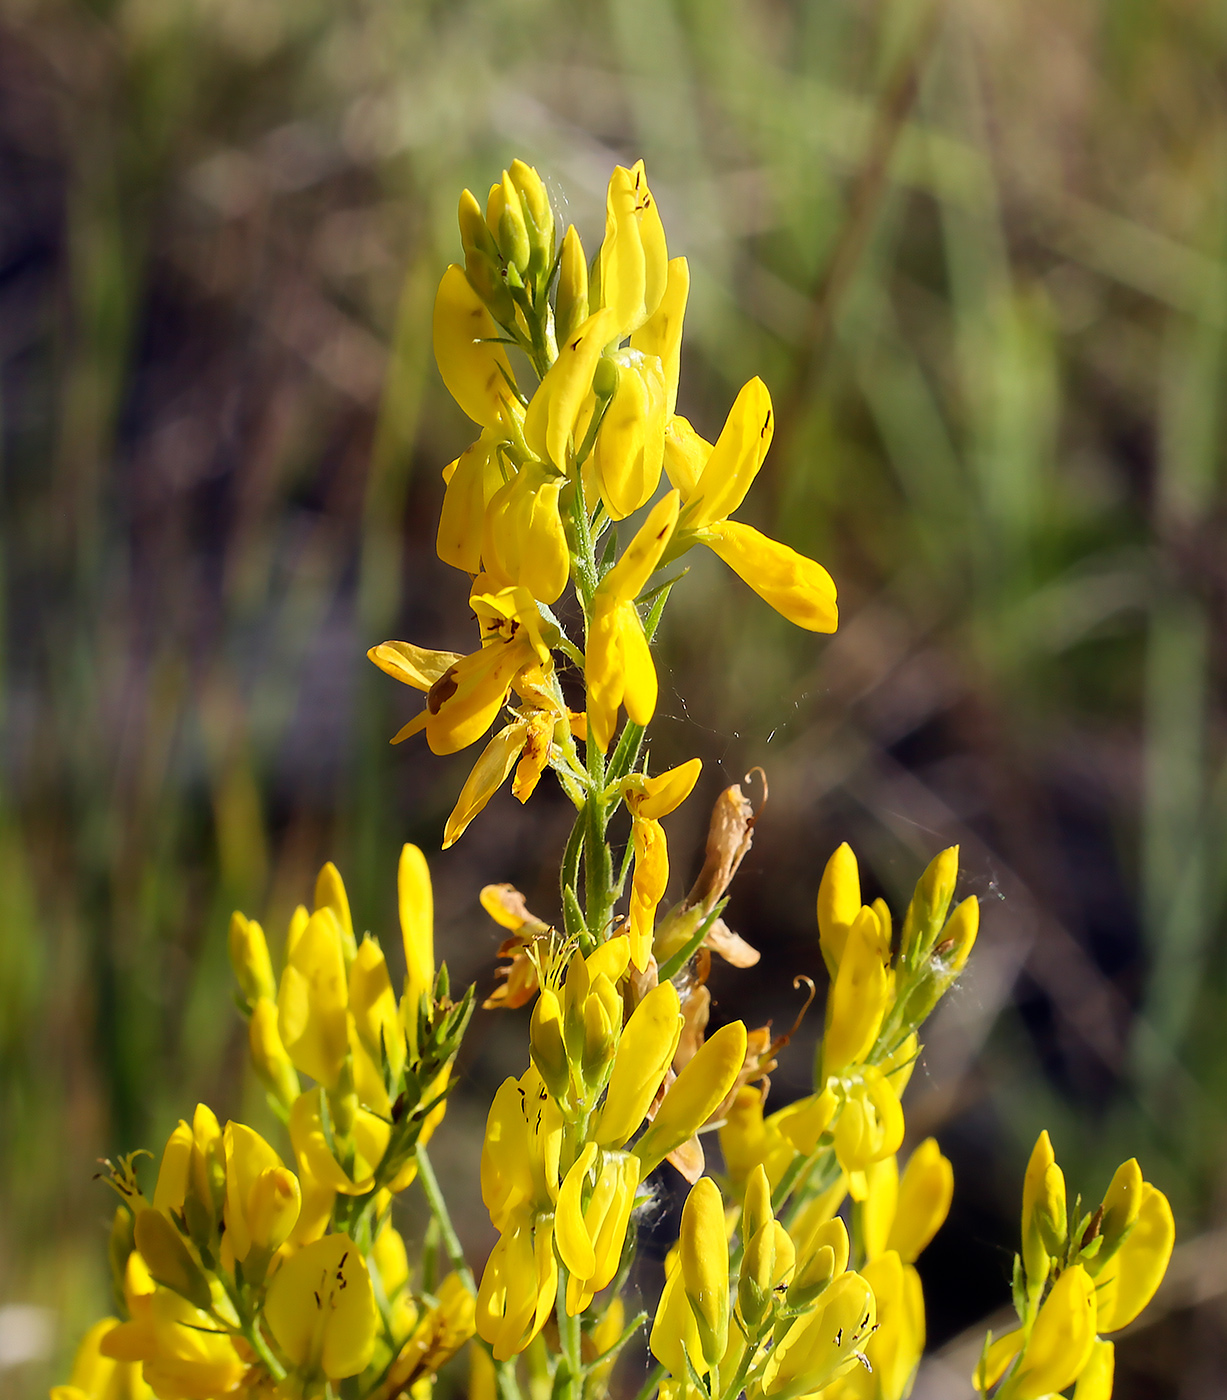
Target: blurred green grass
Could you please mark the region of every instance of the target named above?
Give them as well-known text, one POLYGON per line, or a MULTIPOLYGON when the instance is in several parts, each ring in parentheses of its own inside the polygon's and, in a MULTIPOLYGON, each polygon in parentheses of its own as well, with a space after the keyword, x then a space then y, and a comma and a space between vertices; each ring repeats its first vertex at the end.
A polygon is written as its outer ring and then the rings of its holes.
MULTIPOLYGON (((392 928, 394 854, 406 838, 433 850, 465 765, 385 746, 407 712, 361 653, 388 635, 453 646, 467 636, 463 583, 432 557, 441 469, 469 440, 433 369, 427 327, 435 280, 458 251, 454 201, 520 154, 545 174, 560 213, 596 245, 609 166, 644 155, 671 241, 694 269, 680 408, 710 436, 743 378, 762 372, 780 410, 778 441, 744 515, 828 564, 840 585, 844 625, 831 643, 792 633, 712 563, 696 566, 663 629, 659 755, 705 757, 705 797, 761 762, 771 798, 730 916, 769 955, 755 975, 718 983, 724 1014, 785 1015, 793 972, 813 969, 812 900, 822 860, 847 836, 875 884, 897 901, 940 842, 961 841, 965 886, 987 902, 977 972, 933 1035, 909 1121, 943 1133, 965 1191, 932 1274, 936 1342, 970 1324, 1000 1295, 1023 1157, 1041 1124, 1088 1192, 1130 1152, 1175 1200, 1184 1238, 1226 1225, 1224 598, 1222 393, 1227 302, 1227 21, 1219 7, 1153 0, 1069 4, 647 0, 325 4, 315 0, 8 0, 0 10, 0 333, 4 748, 0 823, 0 1301, 49 1305, 59 1317, 57 1356, 0 1375, 16 1396, 34 1395, 63 1370, 74 1332, 105 1302, 98 1156, 159 1140, 199 1095, 227 1113, 258 1113, 230 1006, 223 928, 236 904, 280 929, 325 857, 339 861, 362 926, 392 928)), ((442 949, 460 975, 488 979, 495 940, 475 904, 480 882, 513 878, 552 914, 548 868, 566 829, 563 805, 544 792, 522 811, 502 797, 436 869, 442 949)), ((1226 1362, 1222 1295, 1193 1277, 1151 1337, 1125 1351, 1119 1394, 1194 1394, 1226 1362)), ((480 1026, 445 1151, 462 1177, 500 1059, 522 1027, 480 1026)), ((701 802, 670 827, 680 881, 701 840, 701 802)), ((804 1046, 780 1070, 777 1094, 799 1089, 804 1046)))

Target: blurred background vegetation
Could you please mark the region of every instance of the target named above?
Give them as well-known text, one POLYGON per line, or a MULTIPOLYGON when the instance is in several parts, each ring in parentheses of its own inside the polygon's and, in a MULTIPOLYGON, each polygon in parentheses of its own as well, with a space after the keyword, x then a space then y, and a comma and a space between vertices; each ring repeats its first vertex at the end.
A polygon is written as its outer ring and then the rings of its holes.
MULTIPOLYGON (((776 444, 743 516, 827 563, 840 585, 843 625, 832 641, 792 631, 718 565, 697 561, 665 619, 657 758, 705 757, 704 786, 669 828, 678 888, 693 872, 711 797, 761 763, 771 794, 727 917, 767 954, 753 973, 716 972, 717 1016, 792 1020, 794 972, 817 972, 813 898, 824 859, 846 837, 896 911, 926 859, 958 840, 964 890, 983 898, 983 934, 966 984, 935 1024, 908 1102, 912 1139, 934 1130, 956 1163, 956 1212, 925 1259, 933 1346, 917 1394, 965 1394, 969 1329, 1005 1301, 1022 1169, 1037 1129, 1049 1125, 1071 1181, 1092 1195, 1130 1153, 1174 1200, 1183 1243, 1151 1323, 1120 1348, 1118 1396, 1219 1395, 1227 1360, 1227 1071, 1224 442, 1221 417, 1227 326, 1227 8, 1191 0, 693 0, 4 0, 0 5, 0 374, 3 597, 0 615, 0 1303, 51 1309, 51 1354, 21 1364, 23 1312, 0 1312, 0 1392, 25 1399, 63 1375, 76 1332, 107 1303, 99 1156, 160 1141, 197 1097, 262 1122, 230 997, 224 931, 233 906, 265 918, 275 943, 324 858, 341 865, 361 927, 393 932, 395 853, 407 838, 434 852, 467 763, 386 745, 413 702, 362 657, 387 636, 464 649, 470 635, 463 580, 432 554, 442 468, 473 436, 437 380, 427 333, 435 283, 459 249, 453 214, 463 184, 482 192, 514 154, 542 170, 561 216, 597 246, 609 168, 644 155, 674 251, 689 255, 694 278, 680 408, 711 437, 742 380, 761 372, 778 404, 776 444)), ((475 902, 481 882, 512 879, 546 918, 569 813, 547 782, 523 811, 504 793, 451 852, 434 856, 440 947, 458 977, 490 987, 497 934, 475 902)), ((480 1015, 437 1153, 475 1253, 489 1241, 474 1191, 477 1139, 491 1088, 524 1053, 521 1017, 480 1015)), ((804 1089, 812 1039, 803 1028, 775 1078, 776 1107, 804 1089)))

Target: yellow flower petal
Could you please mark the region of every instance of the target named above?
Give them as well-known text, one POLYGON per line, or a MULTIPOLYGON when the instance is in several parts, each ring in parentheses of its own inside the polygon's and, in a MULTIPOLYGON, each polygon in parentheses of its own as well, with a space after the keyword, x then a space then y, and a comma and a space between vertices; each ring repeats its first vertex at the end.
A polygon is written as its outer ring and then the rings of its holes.
POLYGON ((486 427, 497 427, 509 401, 514 398, 508 381, 514 382, 503 345, 492 342, 503 334, 469 283, 462 268, 453 263, 443 275, 436 298, 433 317, 434 352, 440 373, 450 394, 469 417, 486 427))
POLYGON ((761 597, 790 622, 807 630, 825 633, 834 632, 839 624, 835 585, 826 569, 806 556, 744 524, 723 520, 706 525, 699 537, 761 597))
POLYGON ((270 1286, 262 1315, 285 1357, 301 1372, 320 1373, 333 1380, 359 1374, 371 1359, 379 1319, 369 1275, 359 1250, 348 1236, 334 1233, 304 1247, 283 1263, 270 1286))

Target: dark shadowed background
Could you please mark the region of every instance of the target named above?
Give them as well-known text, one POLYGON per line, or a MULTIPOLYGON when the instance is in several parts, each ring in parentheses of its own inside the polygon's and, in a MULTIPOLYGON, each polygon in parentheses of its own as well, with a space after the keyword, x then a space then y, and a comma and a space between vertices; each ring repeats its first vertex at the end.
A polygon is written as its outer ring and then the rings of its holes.
MULTIPOLYGON (((1227 1363, 1227 1082, 1224 387, 1227 322, 1227 8, 1183 0, 617 0, 576 6, 553 0, 3 0, 0 4, 0 714, 0 1392, 25 1400, 64 1376, 76 1334, 105 1307, 106 1190, 92 1179, 98 1156, 160 1142, 195 1100, 267 1124, 231 1004, 224 929, 235 905, 264 920, 275 946, 324 858, 340 864, 359 922, 395 946, 395 858, 405 839, 425 847, 436 879, 439 948, 457 978, 491 986, 497 933, 475 899, 483 882, 513 880, 548 919, 569 810, 549 778, 525 809, 501 794, 452 851, 437 855, 443 822, 470 762, 386 745, 415 702, 362 655, 388 636, 467 650, 466 580, 433 556, 442 469, 474 435, 438 381, 428 341, 433 288, 459 248, 454 209, 463 185, 483 193, 515 154, 533 163, 593 250, 611 165, 644 156, 670 239, 694 272, 679 409, 711 438, 742 380, 761 372, 777 402, 777 440, 742 516, 827 564, 840 586, 843 624, 831 641, 793 630, 707 556, 676 591, 656 652, 663 683, 653 748, 659 764, 703 756, 699 794, 668 823, 677 891, 696 870, 707 802, 757 764, 771 793, 726 917, 766 955, 753 972, 716 971, 717 1018, 792 1020, 794 973, 819 970, 813 903, 823 862, 843 838, 896 911, 931 854, 957 840, 963 892, 982 897, 982 935, 965 982, 938 1016, 907 1101, 911 1138, 936 1131, 957 1172, 954 1215, 924 1259, 933 1346, 917 1395, 964 1395, 984 1317, 1005 1302, 1024 1160, 1046 1124, 1074 1189, 1095 1197, 1128 1154, 1173 1198, 1181 1239, 1168 1284, 1117 1362, 1119 1397, 1221 1396, 1227 1363)), ((525 1015, 479 1015, 436 1155, 475 1255, 490 1241, 475 1187, 478 1140, 492 1087, 524 1058, 525 1015)), ((816 1016, 783 1057, 771 1104, 805 1090, 816 1016)))

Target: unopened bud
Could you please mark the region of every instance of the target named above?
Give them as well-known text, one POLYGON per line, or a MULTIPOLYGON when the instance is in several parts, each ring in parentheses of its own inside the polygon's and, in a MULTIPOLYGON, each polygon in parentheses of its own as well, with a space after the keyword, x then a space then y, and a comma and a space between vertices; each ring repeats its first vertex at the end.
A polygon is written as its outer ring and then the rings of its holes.
POLYGON ((174 1291, 201 1309, 210 1309, 212 1302, 208 1281, 200 1267, 192 1257, 185 1242, 169 1219, 159 1211, 145 1207, 137 1213, 134 1230, 135 1243, 151 1275, 156 1282, 174 1291))
POLYGON ((616 1048, 615 1034, 607 1003, 594 992, 586 998, 584 1009, 584 1042, 581 1060, 583 1077, 589 1089, 595 1089, 603 1080, 616 1048))
POLYGON ((466 189, 461 196, 458 213, 462 243, 465 254, 465 274, 471 286, 498 321, 507 324, 515 319, 515 305, 504 279, 501 256, 476 198, 466 189))
POLYGON ((843 1272, 847 1265, 849 1253, 849 1242, 846 1228, 840 1218, 836 1217, 819 1223, 807 1238, 798 1244, 796 1269, 786 1297, 789 1307, 806 1307, 828 1287, 835 1276, 843 1272))
POLYGON ((543 988, 534 1007, 530 1022, 530 1049, 533 1062, 547 1089, 555 1100, 564 1100, 570 1085, 570 1073, 566 1046, 564 1042, 561 1007, 557 996, 551 989, 543 988))
POLYGON ((563 242, 559 266, 555 311, 555 329, 558 342, 564 344, 589 315, 588 271, 580 238, 573 225, 568 227, 563 242))
POLYGON ((918 882, 904 920, 901 942, 901 958, 913 967, 933 948, 944 922, 957 879, 959 847, 953 846, 939 853, 930 864, 918 882))
POLYGON ((538 172, 521 160, 515 159, 507 172, 512 184, 519 196, 528 234, 530 248, 527 269, 530 276, 537 276, 549 270, 554 256, 554 217, 548 194, 538 172))
POLYGON ((491 187, 486 213, 486 222, 498 245, 500 253, 509 270, 514 269, 517 280, 522 280, 527 270, 530 253, 528 230, 519 194, 513 185, 508 173, 504 172, 501 181, 491 187))
POLYGON ((297 1177, 285 1167, 273 1167, 262 1172, 252 1186, 248 1200, 247 1223, 253 1250, 259 1250, 271 1255, 285 1242, 296 1223, 301 1208, 301 1190, 297 1177))
POLYGON ((249 1005, 254 1005, 261 997, 276 998, 276 988, 266 941, 260 925, 237 911, 232 915, 229 931, 229 954, 236 978, 249 1005))
POLYGON ((279 1033, 277 1005, 270 998, 261 998, 253 1007, 249 1028, 249 1047, 255 1069, 279 1101, 287 1108, 295 1101, 300 1091, 298 1075, 285 1049, 279 1033))
POLYGON ((1099 1258, 1100 1267, 1117 1250, 1137 1219, 1144 1192, 1144 1184, 1141 1171, 1136 1159, 1131 1158, 1117 1168, 1102 1203, 1099 1232, 1103 1237, 1099 1258))
POLYGON ((339 1136, 348 1137, 352 1131, 359 1105, 355 1089, 352 1054, 347 1053, 343 1061, 335 1088, 327 1092, 328 1107, 334 1130, 339 1136))

